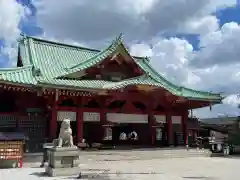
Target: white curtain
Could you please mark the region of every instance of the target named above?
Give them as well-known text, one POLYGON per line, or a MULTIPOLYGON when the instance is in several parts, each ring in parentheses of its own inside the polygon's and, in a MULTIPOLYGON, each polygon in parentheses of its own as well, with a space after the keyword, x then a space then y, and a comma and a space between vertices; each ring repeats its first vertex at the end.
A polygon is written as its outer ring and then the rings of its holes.
POLYGON ((112 140, 112 128, 110 127, 106 127, 105 129, 104 136, 104 140, 112 140))
POLYGON ((156 140, 162 140, 162 129, 160 128, 156 128, 156 140))

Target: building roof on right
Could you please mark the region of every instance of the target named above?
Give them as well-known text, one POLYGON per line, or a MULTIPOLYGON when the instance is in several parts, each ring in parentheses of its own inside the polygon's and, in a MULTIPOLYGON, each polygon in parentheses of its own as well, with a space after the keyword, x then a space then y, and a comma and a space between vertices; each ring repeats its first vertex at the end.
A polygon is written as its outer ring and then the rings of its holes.
POLYGON ((234 116, 236 117, 221 117, 207 118, 199 119, 200 121, 206 124, 215 124, 224 125, 228 125, 233 124, 240 120, 240 117, 238 116, 234 116))

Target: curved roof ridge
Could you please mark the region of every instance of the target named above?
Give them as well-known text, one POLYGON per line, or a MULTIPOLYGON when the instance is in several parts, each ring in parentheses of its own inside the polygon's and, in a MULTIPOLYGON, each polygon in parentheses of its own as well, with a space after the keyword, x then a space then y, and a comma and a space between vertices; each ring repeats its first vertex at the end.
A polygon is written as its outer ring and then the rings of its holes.
POLYGON ((83 50, 92 51, 99 52, 102 50, 92 48, 82 47, 84 46, 74 45, 69 43, 65 43, 52 40, 47 40, 39 37, 24 35, 22 35, 24 40, 25 37, 26 39, 30 39, 44 43, 52 44, 61 46, 70 47, 83 50))
POLYGON ((32 69, 33 67, 33 65, 28 65, 26 66, 19 67, 5 68, 0 68, 0 72, 3 71, 1 72, 14 71, 20 71, 28 69, 32 69))
POLYGON ((119 35, 121 36, 119 36, 114 40, 113 41, 109 46, 92 57, 75 65, 69 68, 65 68, 66 72, 62 72, 64 73, 58 75, 55 77, 53 78, 58 78, 62 76, 67 75, 67 74, 76 72, 80 70, 85 69, 94 65, 100 62, 108 56, 112 54, 119 46, 122 42, 122 34, 119 35))
MULTIPOLYGON (((178 93, 177 92, 174 94, 178 95, 179 92, 180 94, 180 87, 167 80, 154 69, 148 62, 144 60, 145 61, 135 61, 143 71, 156 81, 161 84, 165 87, 168 89, 166 90, 173 91, 178 91, 178 93)), ((148 60, 150 59, 146 58, 144 59, 148 60)))
POLYGON ((35 85, 37 84, 37 80, 36 79, 33 75, 33 66, 31 65, 27 66, 26 66, 15 68, 8 68, 0 69, 0 80, 3 80, 7 82, 12 82, 20 84, 31 85, 35 85))
POLYGON ((141 75, 143 76, 139 76, 134 78, 126 79, 122 81, 114 83, 107 84, 103 86, 104 88, 109 89, 118 89, 123 88, 130 85, 147 85, 152 86, 161 87, 165 89, 167 88, 165 87, 161 84, 157 82, 153 79, 150 77, 146 75, 141 75))
MULTIPOLYGON (((158 75, 158 77, 162 80, 163 80, 168 83, 176 87, 176 88, 180 88, 181 87, 177 85, 168 80, 155 70, 150 63, 145 63, 148 67, 149 65, 149 67, 152 71, 154 74, 158 75)), ((149 61, 150 61, 148 57, 144 58, 147 59, 149 61)))
MULTIPOLYGON (((89 87, 94 87, 95 81, 84 81, 80 80, 73 81, 58 79, 64 76, 83 70, 98 64, 104 60, 107 57, 114 55, 114 53, 120 53, 126 57, 129 56, 141 69, 144 73, 144 75, 139 76, 123 80, 119 82, 109 82, 109 86, 105 80, 104 83, 105 88, 109 87, 114 88, 124 87, 131 84, 143 84, 161 87, 178 96, 182 96, 192 98, 209 99, 218 100, 222 99, 222 95, 209 92, 200 91, 180 86, 173 83, 156 70, 150 63, 150 58, 146 57, 137 57, 131 55, 128 48, 124 45, 123 38, 123 34, 120 34, 109 46, 101 51, 81 47, 47 40, 42 39, 35 37, 27 36, 23 37, 24 43, 21 44, 20 49, 21 55, 24 60, 29 59, 34 60, 25 63, 23 67, 17 68, 12 68, 0 69, 1 74, 8 80, 24 83, 28 81, 34 83, 42 78, 50 83, 54 85, 56 83, 59 85, 75 86, 79 87, 87 85, 81 84, 88 82, 93 84, 89 87), (42 74, 41 78, 37 76, 34 76, 34 66, 36 71, 40 70, 42 74), (62 62, 58 62, 60 57, 62 62), (84 54, 89 51, 90 54, 84 54), (53 68, 48 69, 50 65, 53 68), (84 53, 80 53, 82 49, 84 53)), ((100 85, 103 81, 96 87, 101 87, 100 85)))
POLYGON ((101 51, 99 53, 92 57, 82 62, 81 62, 74 66, 69 68, 69 69, 73 69, 79 67, 77 66, 81 66, 81 65, 86 63, 87 62, 92 61, 90 60, 95 60, 97 57, 102 55, 104 56, 103 54, 109 50, 110 50, 114 51, 122 42, 122 36, 120 33, 120 36, 119 36, 114 40, 112 42, 108 47, 101 51))
MULTIPOLYGON (((220 93, 213 93, 208 91, 204 91, 196 90, 182 86, 179 86, 175 84, 168 80, 160 74, 152 67, 150 63, 146 63, 146 61, 142 62, 146 64, 145 65, 149 67, 148 71, 149 70, 151 70, 153 74, 157 76, 157 78, 153 76, 152 78, 156 80, 160 83, 163 83, 161 82, 160 82, 158 78, 160 78, 160 80, 163 80, 168 84, 172 86, 183 93, 182 90, 192 91, 192 92, 205 94, 210 95, 214 95, 221 96, 220 93)), ((145 58, 149 60, 149 58, 147 57, 145 58)), ((149 72, 150 74, 149 75, 151 76, 151 73, 149 72)))
POLYGON ((202 90, 204 91, 200 90, 197 90, 189 88, 182 86, 181 86, 183 89, 191 91, 198 93, 204 93, 210 95, 222 95, 219 93, 213 93, 210 91, 206 91, 202 90))

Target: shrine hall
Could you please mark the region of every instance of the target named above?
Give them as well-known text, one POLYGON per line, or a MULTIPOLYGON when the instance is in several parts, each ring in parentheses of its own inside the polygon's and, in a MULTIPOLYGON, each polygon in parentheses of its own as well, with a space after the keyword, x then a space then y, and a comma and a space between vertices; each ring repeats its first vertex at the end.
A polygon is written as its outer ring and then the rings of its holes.
POLYGON ((18 46, 17 67, 0 69, 0 131, 20 131, 27 135, 30 149, 34 151, 38 145, 56 138, 60 127, 61 121, 66 118, 70 119, 75 143, 82 142, 83 139, 104 144, 151 146, 180 146, 188 144, 188 111, 195 109, 221 103, 223 97, 217 93, 198 91, 174 84, 157 72, 152 66, 148 57, 139 57, 131 56, 120 34, 106 49, 98 50, 50 41, 34 37, 22 36, 18 46), (134 131, 136 139, 129 139, 129 135, 134 131))

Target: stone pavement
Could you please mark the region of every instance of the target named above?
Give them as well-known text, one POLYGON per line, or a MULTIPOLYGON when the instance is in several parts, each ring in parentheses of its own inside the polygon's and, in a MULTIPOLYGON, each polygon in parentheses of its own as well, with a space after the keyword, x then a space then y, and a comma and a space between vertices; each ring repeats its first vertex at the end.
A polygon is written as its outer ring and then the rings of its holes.
MULTIPOLYGON (((186 148, 141 148, 143 149, 125 150, 116 150, 118 149, 110 150, 80 151, 80 154, 81 158, 84 162, 93 159, 96 161, 104 161, 109 160, 107 161, 135 160, 139 160, 158 159, 175 158, 196 157, 208 157, 212 154, 207 150, 203 150, 189 149, 187 152, 186 148)), ((32 154, 26 154, 24 160, 26 162, 38 162, 42 160, 43 154, 41 153, 37 153, 32 154)))
MULTIPOLYGON (((83 173, 83 179, 106 180, 154 180, 229 180, 238 180, 240 179, 239 175, 240 159, 236 158, 226 158, 216 157, 212 158, 206 157, 198 157, 161 159, 157 159, 150 156, 156 152, 153 153, 151 152, 147 155, 136 152, 132 152, 138 158, 134 159, 127 159, 112 158, 112 160, 108 161, 104 158, 106 160, 98 160, 97 156, 91 156, 91 158, 82 156, 82 164, 80 165, 80 169, 83 173)), ((69 180, 76 179, 76 177, 64 177, 58 178, 54 177, 50 178, 43 175, 44 169, 39 167, 39 163, 34 164, 26 164, 24 169, 14 169, 0 170, 0 180, 14 180, 18 179, 35 180, 58 180, 67 179, 69 180), (36 167, 26 167, 31 165, 36 167)), ((104 156, 112 157, 116 156, 113 154, 105 155, 104 156)), ((100 151, 98 156, 102 156, 100 151)))

